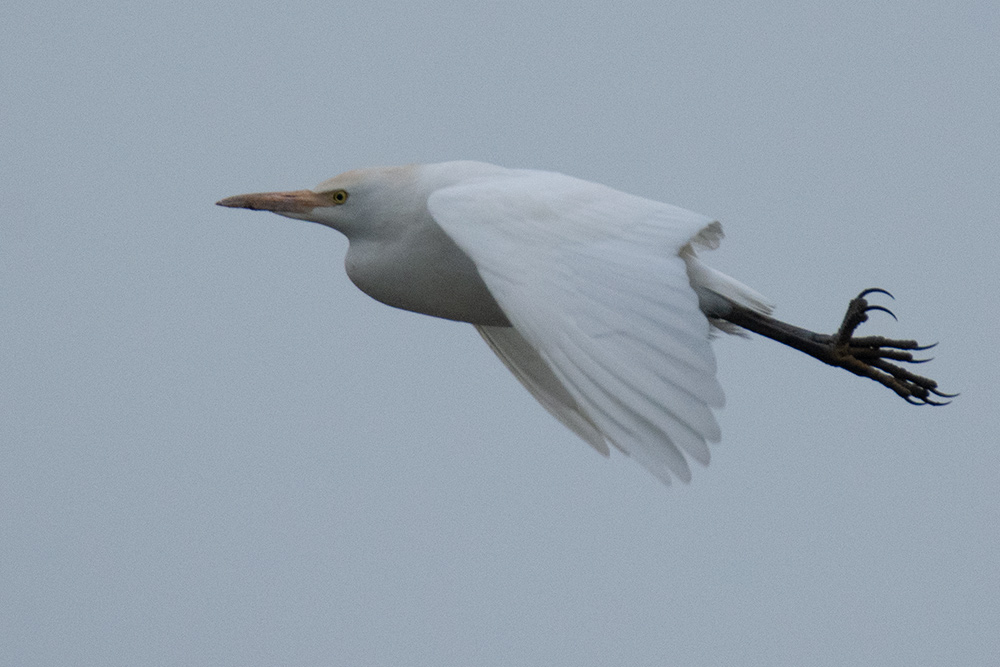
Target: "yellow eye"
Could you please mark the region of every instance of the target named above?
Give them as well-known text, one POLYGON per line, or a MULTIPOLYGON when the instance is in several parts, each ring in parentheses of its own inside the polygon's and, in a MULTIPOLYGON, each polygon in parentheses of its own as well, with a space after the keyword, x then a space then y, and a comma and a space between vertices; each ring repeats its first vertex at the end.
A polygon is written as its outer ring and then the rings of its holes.
POLYGON ((325 193, 328 198, 335 204, 339 205, 345 203, 348 198, 348 193, 344 190, 340 189, 326 193, 325 193))

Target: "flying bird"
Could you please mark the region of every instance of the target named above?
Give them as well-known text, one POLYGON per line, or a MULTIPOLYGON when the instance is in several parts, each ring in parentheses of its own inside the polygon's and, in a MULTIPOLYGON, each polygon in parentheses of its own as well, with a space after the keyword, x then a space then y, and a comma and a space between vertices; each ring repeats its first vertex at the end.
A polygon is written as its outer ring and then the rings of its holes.
POLYGON ((557 173, 462 161, 353 170, 322 182, 313 189, 239 195, 218 201, 220 206, 270 211, 291 218, 319 223, 342 233, 350 240, 345 262, 347 275, 364 293, 385 304, 424 314, 472 324, 517 379, 554 416, 604 456, 617 447, 669 485, 671 476, 690 481, 689 458, 707 465, 710 443, 720 441, 720 429, 712 412, 725 402, 710 341, 715 332, 756 333, 886 386, 911 404, 943 405, 952 395, 941 392, 934 381, 914 374, 899 364, 922 362, 913 353, 931 348, 912 341, 853 335, 872 310, 892 312, 867 300, 882 289, 866 289, 849 303, 842 325, 832 334, 818 334, 774 319, 769 301, 749 287, 703 263, 697 252, 717 248, 723 235, 720 223, 700 214, 557 173))

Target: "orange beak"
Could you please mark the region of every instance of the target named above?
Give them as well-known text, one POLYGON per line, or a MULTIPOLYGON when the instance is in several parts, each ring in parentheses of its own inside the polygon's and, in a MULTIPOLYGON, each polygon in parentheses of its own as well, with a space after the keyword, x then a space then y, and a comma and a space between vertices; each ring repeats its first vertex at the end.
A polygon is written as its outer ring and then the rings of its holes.
POLYGON ((294 213, 305 214, 318 207, 330 206, 331 202, 321 195, 309 190, 298 190, 296 191, 245 194, 226 198, 218 201, 217 205, 228 207, 270 211, 277 213, 294 213))

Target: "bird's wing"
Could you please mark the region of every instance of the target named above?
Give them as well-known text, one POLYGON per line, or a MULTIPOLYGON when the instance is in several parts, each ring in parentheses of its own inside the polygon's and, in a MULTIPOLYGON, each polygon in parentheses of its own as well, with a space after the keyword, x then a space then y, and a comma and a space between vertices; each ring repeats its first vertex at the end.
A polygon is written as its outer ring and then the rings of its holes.
POLYGON ((604 456, 610 456, 608 445, 599 428, 582 413, 576 402, 535 349, 512 327, 484 326, 476 325, 477 329, 489 346, 527 390, 555 417, 604 456))
POLYGON ((536 398, 565 424, 596 447, 595 431, 668 483, 671 473, 688 482, 691 473, 683 453, 705 464, 710 459, 706 442, 719 441, 720 433, 711 408, 723 405, 723 393, 715 377, 715 359, 709 343, 710 325, 691 286, 681 250, 712 225, 710 218, 583 181, 546 172, 515 172, 512 176, 479 179, 436 190, 428 199, 428 209, 437 223, 475 263, 481 276, 518 334, 505 335, 480 328, 490 345, 536 398), (526 346, 537 354, 525 354, 526 346))

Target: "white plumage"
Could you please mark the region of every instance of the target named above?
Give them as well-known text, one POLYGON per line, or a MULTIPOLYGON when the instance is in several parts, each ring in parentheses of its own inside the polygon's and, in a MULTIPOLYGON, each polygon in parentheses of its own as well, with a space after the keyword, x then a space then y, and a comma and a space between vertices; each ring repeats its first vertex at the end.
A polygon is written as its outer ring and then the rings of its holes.
MULTIPOLYGON (((608 451, 602 439, 621 449, 662 479, 691 477, 684 454, 706 465, 710 457, 706 442, 718 442, 721 433, 710 409, 723 405, 723 392, 716 379, 708 318, 700 309, 691 277, 699 281, 697 288, 723 292, 750 306, 758 297, 731 278, 704 270, 692 250, 693 241, 708 246, 718 243, 722 228, 708 217, 559 174, 534 171, 512 171, 502 175, 472 180, 433 190, 427 202, 432 217, 469 257, 514 328, 478 327, 493 349, 536 398, 555 416, 602 452, 608 451)), ((454 165, 435 165, 427 169, 453 170, 454 165)))
MULTIPOLYGON (((350 279, 370 296, 390 305, 434 316, 472 323, 508 368, 547 410, 593 447, 607 456, 611 445, 627 453, 666 483, 673 476, 688 481, 691 475, 687 458, 708 464, 708 445, 721 437, 713 411, 724 403, 710 340, 713 327, 736 333, 746 326, 833 364, 876 379, 905 396, 900 389, 844 357, 844 345, 869 308, 860 296, 856 322, 842 339, 813 334, 766 317, 772 308, 760 294, 702 263, 695 251, 716 248, 723 234, 719 223, 699 214, 556 173, 507 169, 474 161, 355 170, 324 182, 312 190, 242 195, 218 202, 225 206, 267 210, 291 217, 321 223, 345 234, 350 242, 345 264, 350 279)), ((927 403, 928 389, 915 397, 927 403)))

